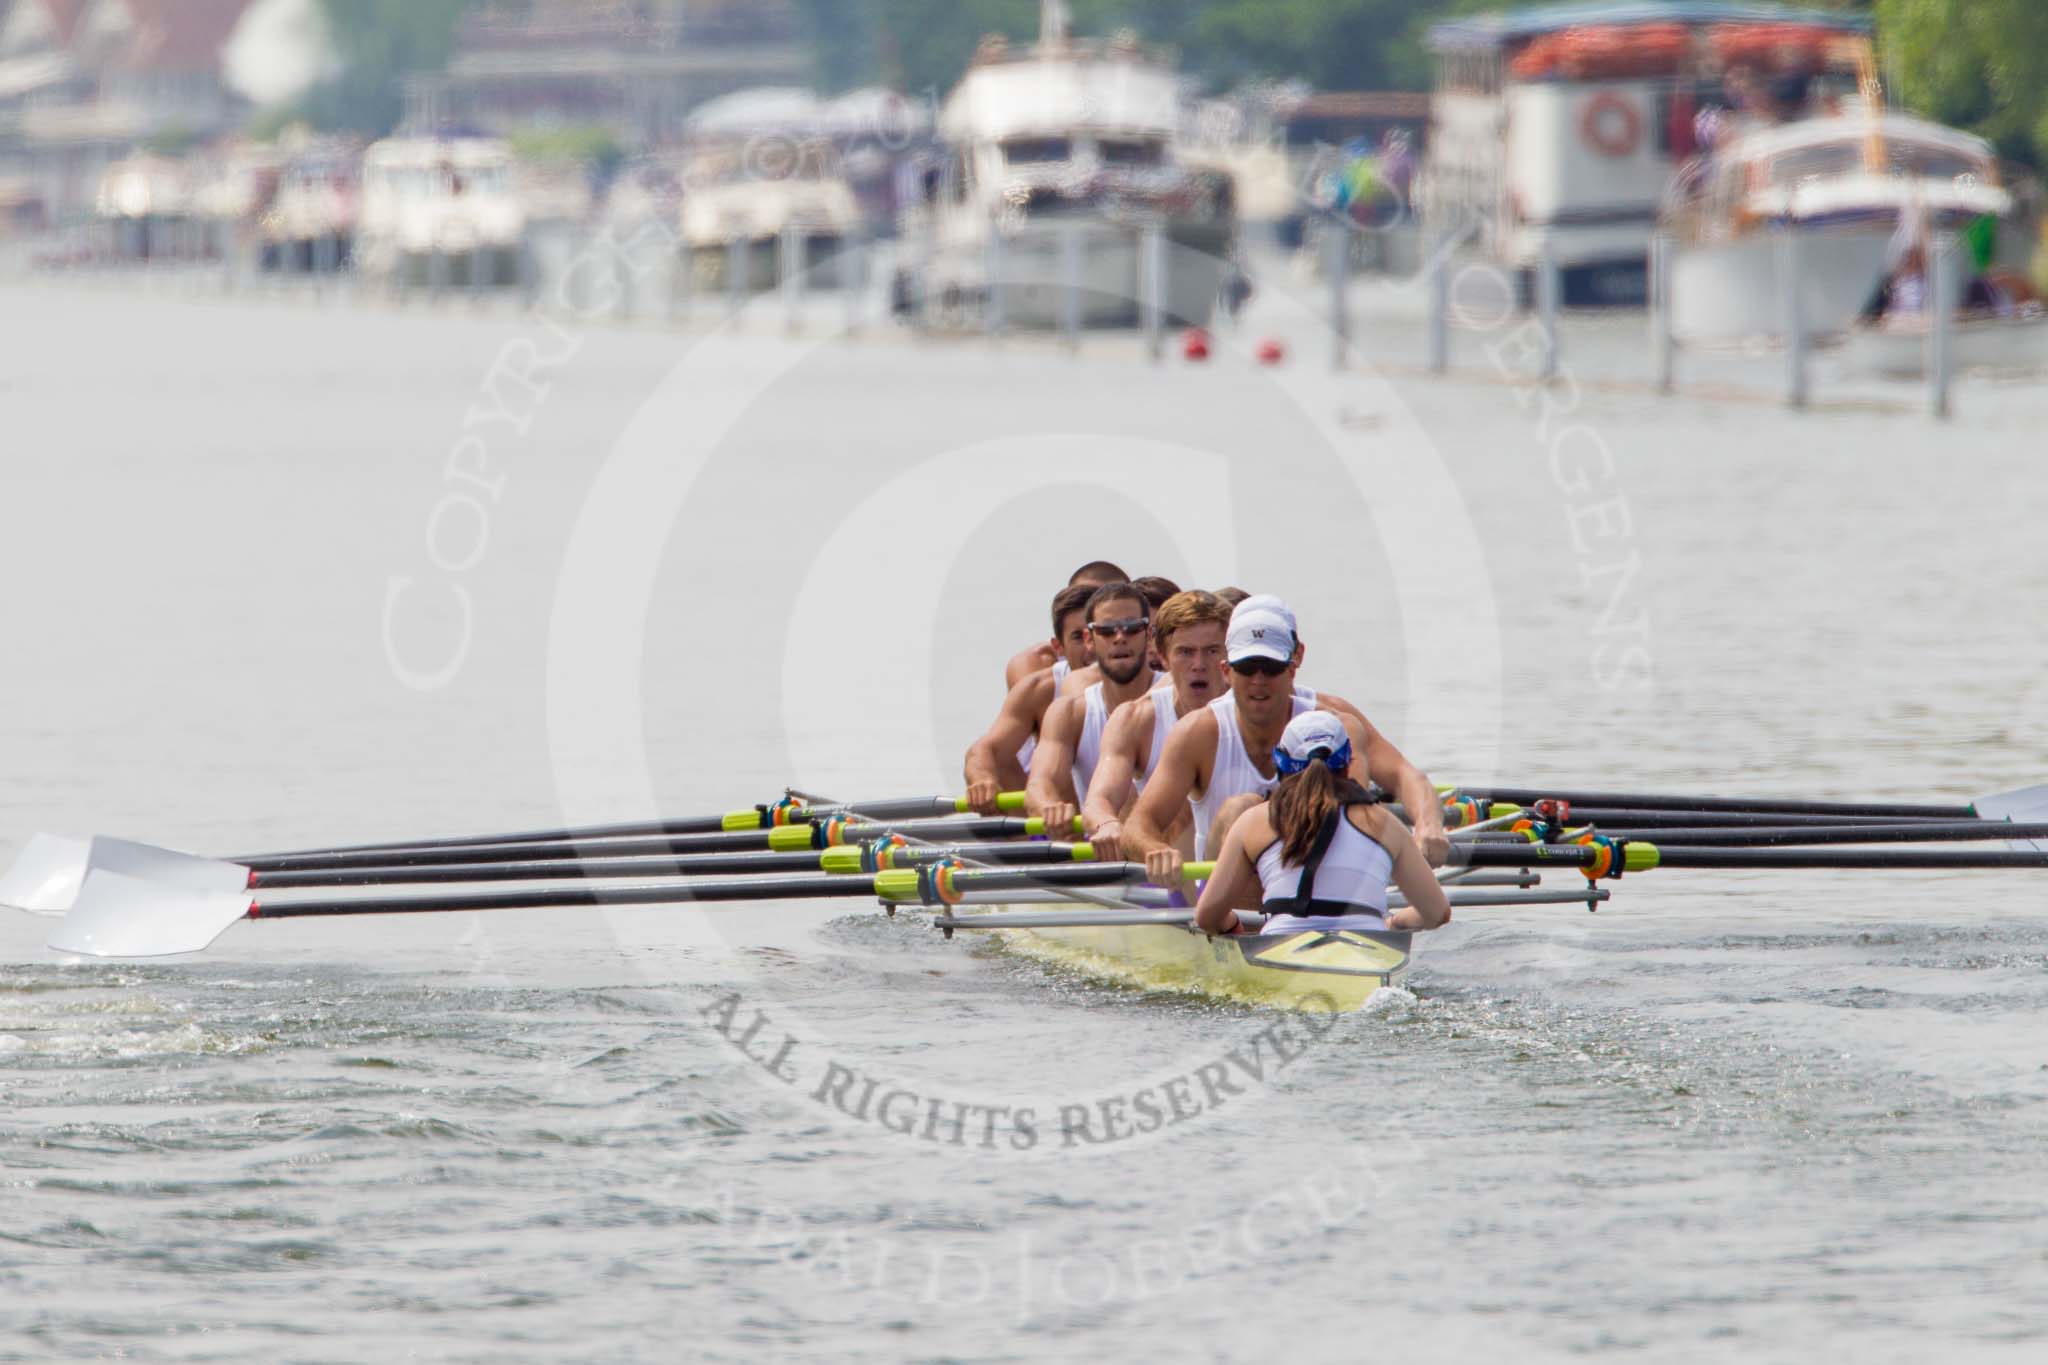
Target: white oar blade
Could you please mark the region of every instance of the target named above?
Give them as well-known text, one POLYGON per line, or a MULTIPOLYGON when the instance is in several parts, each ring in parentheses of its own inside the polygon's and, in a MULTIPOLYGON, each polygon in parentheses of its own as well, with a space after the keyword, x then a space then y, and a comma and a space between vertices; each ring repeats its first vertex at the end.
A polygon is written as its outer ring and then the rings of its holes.
POLYGON ((70 908, 78 894, 89 865, 91 839, 40 833, 33 835, 5 874, 0 874, 0 903, 33 913, 59 914, 70 908))
POLYGON ((250 870, 245 865, 197 856, 157 846, 97 835, 92 842, 90 870, 102 869, 187 890, 211 893, 240 893, 248 889, 250 870))
POLYGON ((74 904, 47 941, 51 950, 103 957, 154 957, 202 951, 247 912, 251 902, 246 890, 223 891, 174 886, 97 867, 87 874, 74 904))
MULTIPOLYGON (((1987 820, 2003 820, 2016 823, 2048 823, 2048 783, 1980 798, 1972 804, 1979 816, 1987 820)), ((2048 852, 2048 840, 2015 839, 2006 841, 2008 847, 2016 850, 2048 852)))

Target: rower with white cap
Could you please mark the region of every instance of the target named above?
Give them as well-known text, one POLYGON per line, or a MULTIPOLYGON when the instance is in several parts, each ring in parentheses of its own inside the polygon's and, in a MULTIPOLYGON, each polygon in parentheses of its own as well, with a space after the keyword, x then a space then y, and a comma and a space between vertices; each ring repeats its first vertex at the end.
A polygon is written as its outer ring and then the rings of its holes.
POLYGON ((1448 923, 1451 910, 1442 888, 1404 825, 1379 803, 1379 797, 1347 775, 1353 758, 1353 739, 1343 719, 1326 711, 1308 711, 1289 721, 1271 755, 1279 778, 1267 802, 1246 812, 1232 825, 1196 907, 1194 926, 1211 934, 1241 932, 1238 910, 1261 909, 1267 917, 1261 933, 1352 930, 1425 931, 1448 923), (1395 882, 1410 904, 1389 912, 1386 886, 1395 882))
POLYGON ((1285 608, 1247 600, 1233 611, 1226 639, 1229 691, 1208 706, 1177 721, 1125 828, 1126 852, 1142 855, 1154 882, 1177 886, 1182 858, 1167 837, 1184 803, 1193 809, 1196 858, 1221 845, 1233 821, 1263 800, 1279 779, 1271 755, 1290 719, 1316 709, 1337 716, 1352 738, 1351 776, 1362 786, 1372 781, 1398 796, 1416 822, 1415 839, 1428 861, 1439 865, 1449 852, 1438 797, 1428 778, 1362 716, 1339 708, 1331 698, 1297 696, 1294 681, 1302 654, 1285 608))

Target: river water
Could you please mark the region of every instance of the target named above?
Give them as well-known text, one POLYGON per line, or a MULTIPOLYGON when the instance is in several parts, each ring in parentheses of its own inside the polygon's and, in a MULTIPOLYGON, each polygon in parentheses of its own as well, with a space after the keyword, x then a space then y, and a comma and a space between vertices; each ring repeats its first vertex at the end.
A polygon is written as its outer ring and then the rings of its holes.
MULTIPOLYGON (((2048 899, 2036 874, 1663 871, 1617 882, 1609 907, 1471 911, 1420 946, 1411 989, 1331 1024, 1116 988, 847 902, 243 923, 201 957, 112 964, 46 952, 46 919, 0 917, 0 1356, 242 1360, 595 1358, 1036 1359, 1083 1356, 1532 1358, 2039 1360, 2048 1336, 2048 899)), ((1801 414, 1723 386, 1666 399, 1643 391, 1640 329, 1604 319, 1574 325, 1564 386, 1528 384, 1510 323, 1462 340, 1456 378, 1418 375, 1414 330, 1368 333, 1352 370, 1332 375, 1314 319, 1275 288, 1209 364, 1147 365, 1127 343, 921 342, 876 325, 852 344, 785 332, 779 312, 720 333, 459 305, 400 309, 18 282, 2 294, 0 858, 35 830, 102 831, 213 854, 727 809, 797 786, 852 800, 955 789, 959 751, 997 705, 1002 659, 1043 632, 1042 603, 1081 560, 1286 594, 1301 614, 1311 683, 1354 698, 1434 776, 1613 788, 1962 801, 2048 775, 2046 394, 2037 384, 1966 384, 1949 425, 1921 416, 1914 392, 1864 389, 1801 414), (1289 364, 1261 370, 1242 349, 1269 332, 1292 343, 1289 364)))

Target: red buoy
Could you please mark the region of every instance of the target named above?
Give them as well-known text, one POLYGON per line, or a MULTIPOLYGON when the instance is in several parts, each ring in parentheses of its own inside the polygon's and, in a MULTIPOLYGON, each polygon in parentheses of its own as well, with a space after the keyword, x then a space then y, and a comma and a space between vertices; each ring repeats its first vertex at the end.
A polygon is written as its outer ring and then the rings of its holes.
POLYGON ((1254 349, 1255 360, 1264 365, 1276 365, 1284 361, 1286 353, 1283 343, 1276 338, 1268 337, 1260 341, 1254 349))
POLYGON ((1205 329, 1198 327, 1191 327, 1184 332, 1181 347, 1183 358, 1190 361, 1202 361, 1208 359, 1210 352, 1210 338, 1205 329))

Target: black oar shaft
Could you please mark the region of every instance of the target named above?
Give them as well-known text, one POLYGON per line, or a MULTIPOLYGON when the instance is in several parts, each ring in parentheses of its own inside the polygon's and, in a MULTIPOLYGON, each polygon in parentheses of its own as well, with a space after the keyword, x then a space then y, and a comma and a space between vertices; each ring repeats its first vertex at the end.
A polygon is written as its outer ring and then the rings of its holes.
MULTIPOLYGON (((1826 849, 1680 846, 1666 848, 1651 839, 1627 846, 1631 855, 1654 849, 1654 867, 1709 869, 1829 868, 1844 869, 2048 869, 2048 853, 1999 849, 1948 850, 1901 848, 1826 849)), ((1596 866, 1609 855, 1606 849, 1573 843, 1533 844, 1460 843, 1452 846, 1451 864, 1484 867, 1596 866)))
POLYGON ((1892 849, 1754 849, 1682 846, 1666 850, 1660 847, 1660 866, 1679 868, 1736 869, 1791 868, 1829 869, 2048 869, 2048 853, 1995 849, 1978 850, 1892 849))
POLYGON ((1836 817, 1861 816, 1895 819, 1935 819, 1962 820, 1976 817, 1970 805, 1824 801, 1775 798, 1693 796, 1570 790, 1559 788, 1487 786, 1467 789, 1467 794, 1523 805, 1546 799, 1560 799, 1581 806, 1667 811, 1703 811, 1836 817))
MULTIPOLYGON (((324 887, 634 878, 695 877, 731 874, 793 874, 819 870, 823 855, 815 851, 795 852, 749 852, 661 857, 582 858, 482 863, 459 862, 255 871, 250 878, 251 889, 272 890, 324 887)), ((1065 843, 1024 842, 907 847, 892 851, 893 865, 909 866, 951 856, 973 863, 1021 866, 1075 862, 1074 845, 1065 843)))
MULTIPOLYGON (((348 852, 254 856, 235 860, 259 872, 526 861, 573 861, 633 857, 664 857, 769 850, 772 836, 794 832, 759 830, 672 837, 638 837, 578 842, 553 842, 399 850, 377 849, 348 852)), ((978 817, 906 822, 891 827, 918 838, 937 842, 1014 837, 1026 834, 1025 821, 1008 817, 978 817)), ((850 827, 848 838, 879 837, 889 829, 872 825, 850 827)))
POLYGON ((251 906, 250 918, 277 918, 371 914, 683 903, 702 900, 730 901, 798 899, 871 894, 873 885, 869 879, 822 875, 791 878, 757 878, 703 882, 675 880, 656 885, 626 886, 527 888, 493 892, 427 896, 388 896, 347 900, 262 902, 251 906))
MULTIPOLYGON (((481 835, 409 839, 239 857, 229 860, 246 863, 252 858, 306 857, 373 852, 406 852, 637 837, 654 838, 701 835, 731 832, 726 814, 676 819, 556 828, 481 835)), ((817 821, 857 812, 860 819, 887 820, 937 817, 958 814, 955 797, 921 797, 879 801, 855 806, 807 806, 792 815, 793 822, 817 821)), ((764 820, 762 830, 771 826, 764 820)))
POLYGON ((1572 804, 1569 810, 1568 824, 1575 827, 1590 824, 1606 827, 1658 830, 1670 828, 1717 827, 1733 829, 1755 826, 1837 826, 1862 823, 1878 824, 1897 823, 1899 817, 1806 815, 1775 812, 1716 811, 1700 809, 1674 810, 1572 804))
MULTIPOLYGON (((876 894, 874 877, 821 874, 817 876, 700 881, 674 880, 654 885, 544 887, 432 896, 385 896, 338 900, 294 900, 252 903, 247 913, 253 919, 574 907, 591 907, 852 897, 876 894)), ((962 869, 953 876, 961 891, 990 892, 1064 887, 1125 885, 1143 881, 1146 871, 1141 863, 1055 865, 1028 871, 962 869)))
POLYGON ((1925 821, 1919 822, 1772 826, 1737 828, 1710 826, 1673 828, 1601 829, 1608 837, 1652 842, 1662 848, 1692 845, 1743 847, 1850 844, 1963 842, 2048 838, 2048 824, 2023 824, 1980 820, 1958 821, 1925 821))

